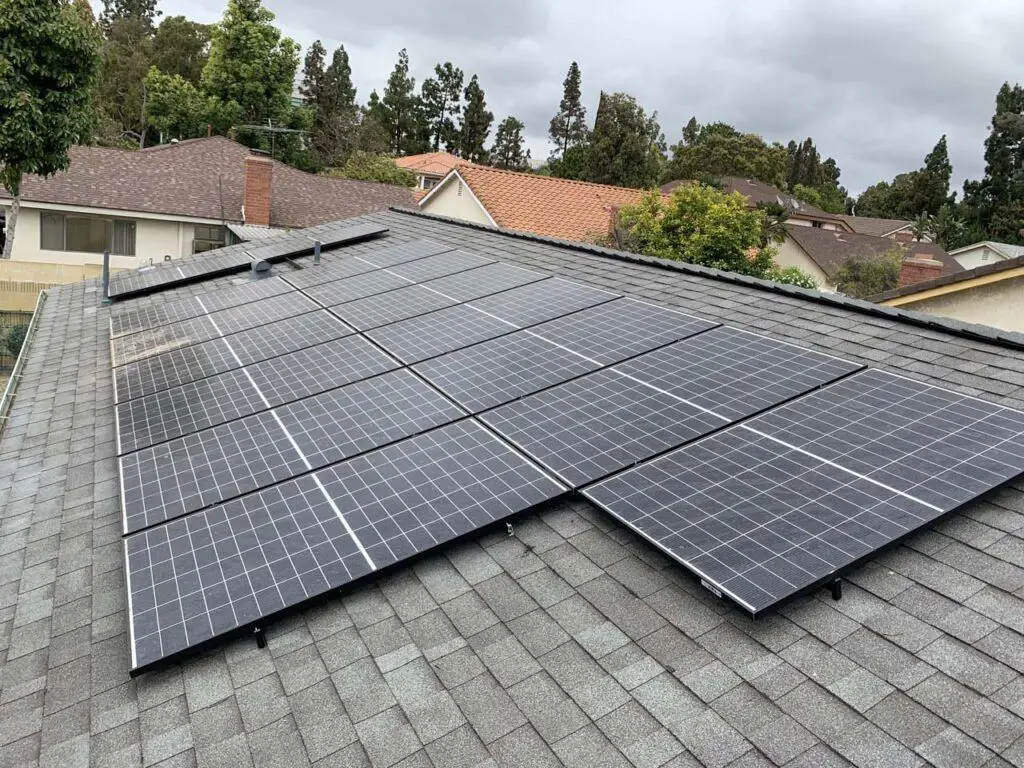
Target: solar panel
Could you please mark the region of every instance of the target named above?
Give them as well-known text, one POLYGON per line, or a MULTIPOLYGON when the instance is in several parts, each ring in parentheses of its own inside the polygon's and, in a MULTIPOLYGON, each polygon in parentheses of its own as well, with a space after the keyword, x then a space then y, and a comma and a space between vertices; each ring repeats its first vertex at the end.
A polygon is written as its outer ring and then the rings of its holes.
POLYGON ((408 286, 411 281, 384 270, 377 270, 371 272, 330 282, 323 285, 308 288, 304 291, 311 297, 325 306, 330 306, 385 292, 397 288, 408 286))
POLYGON ((402 243, 360 254, 361 258, 379 268, 389 267, 453 250, 451 246, 423 239, 405 243, 402 243))
POLYGON ((685 338, 717 326, 716 323, 630 298, 620 298, 546 322, 532 329, 539 335, 603 365, 608 365, 685 338))
POLYGON ((503 263, 494 263, 433 280, 423 284, 428 288, 435 290, 456 302, 465 302, 495 293, 542 280, 549 276, 503 263))
POLYGON ((316 473, 376 568, 398 562, 562 494, 566 489, 471 419, 457 422, 376 450, 316 473))
POLYGON ((512 324, 492 317, 465 305, 457 305, 367 331, 366 335, 375 341, 406 364, 410 364, 504 334, 517 328, 512 324))
POLYGON ((114 369, 115 402, 121 402, 256 362, 354 333, 352 329, 325 310, 318 310, 231 335, 146 358, 114 369))
POLYGON ((733 420, 748 416, 860 369, 862 365, 726 326, 721 326, 620 364, 617 369, 645 382, 733 420))
POLYGON ((529 326, 618 298, 615 294, 557 278, 553 278, 472 301, 472 305, 476 308, 522 327, 529 326))
POLYGON ((296 271, 287 272, 282 278, 298 289, 305 289, 332 281, 355 276, 377 270, 376 266, 356 256, 344 255, 343 257, 316 265, 306 261, 304 268, 296 271))
POLYGON ((354 224, 348 223, 329 225, 315 233, 305 230, 301 234, 308 239, 318 240, 324 248, 334 248, 343 244, 351 244, 363 240, 373 238, 389 232, 389 228, 371 223, 354 224))
POLYGON ((599 368, 598 364, 570 352, 527 330, 512 333, 434 358, 415 365, 414 369, 442 391, 469 411, 475 413, 518 398, 599 368))
POLYGON ((209 278, 246 268, 252 263, 243 249, 228 248, 191 256, 182 260, 160 265, 144 267, 137 270, 119 272, 111 276, 108 291, 108 298, 119 299, 194 281, 197 278, 209 278))
POLYGON ((316 479, 308 475, 124 538, 128 588, 132 666, 135 672, 207 640, 245 626, 364 576, 372 570, 333 504, 324 495, 316 479))
POLYGON ((406 287, 352 301, 331 307, 332 311, 356 328, 363 331, 451 306, 457 302, 421 285, 411 285, 406 287))
POLYGON ((290 292, 293 288, 277 276, 250 279, 231 286, 203 292, 195 295, 207 312, 213 312, 238 306, 290 292))
POLYGON ((396 265, 390 268, 390 271, 405 278, 410 282, 418 283, 492 263, 491 259, 463 251, 451 251, 396 265))
POLYGON ((272 406, 295 400, 399 367, 398 363, 360 336, 349 336, 249 366, 245 369, 268 403, 272 406))
POLYGON ((483 414, 480 418, 501 435, 572 486, 576 487, 660 453, 728 424, 728 420, 688 404, 670 395, 609 370, 603 370, 535 394, 483 414))
POLYGON ((610 478, 583 491, 586 496, 697 574, 713 591, 728 596, 754 615, 809 587, 822 582, 881 547, 934 518, 933 511, 911 499, 796 450, 789 449, 740 425, 610 478))
POLYGON ((257 327, 319 309, 315 303, 299 292, 291 292, 240 306, 211 313, 209 317, 222 334, 229 334, 257 327))

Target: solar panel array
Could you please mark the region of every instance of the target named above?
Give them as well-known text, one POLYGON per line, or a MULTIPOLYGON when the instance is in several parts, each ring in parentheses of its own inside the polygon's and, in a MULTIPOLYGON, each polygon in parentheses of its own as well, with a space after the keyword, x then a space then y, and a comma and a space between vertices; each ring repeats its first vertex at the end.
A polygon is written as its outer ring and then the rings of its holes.
POLYGON ((240 271, 251 266, 256 261, 276 262, 286 258, 302 256, 313 252, 315 240, 319 240, 324 248, 354 243, 386 233, 388 228, 370 224, 357 224, 326 229, 318 228, 315 238, 302 231, 285 233, 256 243, 240 243, 178 262, 172 261, 117 273, 111 276, 107 294, 108 298, 119 300, 240 271))
MULTIPOLYGON (((835 357, 424 240, 395 244, 386 240, 354 255, 326 254, 323 264, 240 286, 118 311, 110 323, 134 671, 140 670, 222 634, 246 629, 277 613, 575 489, 698 574, 711 589, 755 613, 828 578, 880 547, 1024 470, 1024 414, 876 371, 835 357)), ((266 255, 295 248, 295 234, 260 246, 266 255)))

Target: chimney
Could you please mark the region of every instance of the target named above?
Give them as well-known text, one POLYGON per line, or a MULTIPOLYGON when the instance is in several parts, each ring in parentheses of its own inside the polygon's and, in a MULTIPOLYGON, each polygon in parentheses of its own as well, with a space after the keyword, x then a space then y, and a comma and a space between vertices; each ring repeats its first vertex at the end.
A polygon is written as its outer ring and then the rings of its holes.
POLYGON ((910 255, 903 260, 899 275, 899 288, 934 279, 940 276, 943 270, 943 264, 931 258, 926 254, 910 255))
POLYGON ((891 239, 902 244, 909 244, 915 241, 913 232, 905 230, 901 230, 892 234, 891 239))
POLYGON ((243 217, 245 224, 269 226, 271 212, 272 162, 269 158, 252 155, 245 158, 243 217))

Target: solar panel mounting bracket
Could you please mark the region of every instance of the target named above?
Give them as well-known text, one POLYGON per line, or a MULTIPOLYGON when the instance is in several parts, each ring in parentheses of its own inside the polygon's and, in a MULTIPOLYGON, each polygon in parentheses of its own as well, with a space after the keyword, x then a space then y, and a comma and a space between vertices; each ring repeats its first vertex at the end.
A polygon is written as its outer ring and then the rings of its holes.
POLYGON ((836 577, 830 581, 828 585, 830 590, 831 596, 833 601, 839 601, 842 597, 842 578, 836 577))
POLYGON ((258 649, 265 649, 267 646, 266 636, 262 626, 260 625, 253 626, 253 636, 255 637, 256 643, 258 649))

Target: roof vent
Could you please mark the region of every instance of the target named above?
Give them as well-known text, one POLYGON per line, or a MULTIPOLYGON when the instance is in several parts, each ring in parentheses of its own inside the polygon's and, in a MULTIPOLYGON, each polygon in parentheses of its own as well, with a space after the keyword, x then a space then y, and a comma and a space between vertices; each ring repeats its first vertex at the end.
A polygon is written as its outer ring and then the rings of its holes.
POLYGON ((251 270, 255 273, 265 273, 269 271, 271 267, 271 265, 268 261, 260 259, 252 262, 251 266, 251 270))

